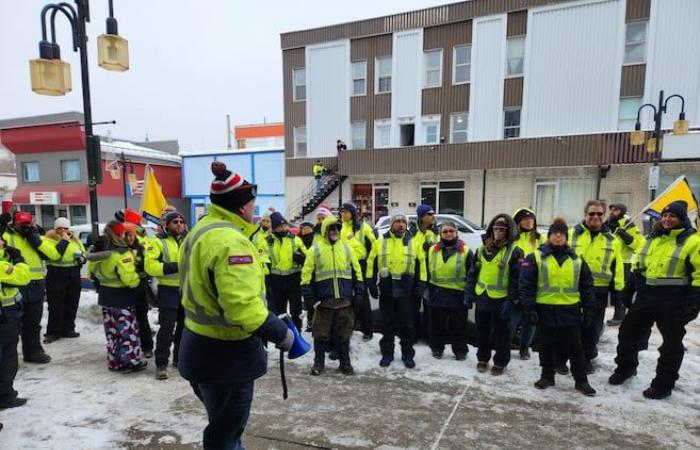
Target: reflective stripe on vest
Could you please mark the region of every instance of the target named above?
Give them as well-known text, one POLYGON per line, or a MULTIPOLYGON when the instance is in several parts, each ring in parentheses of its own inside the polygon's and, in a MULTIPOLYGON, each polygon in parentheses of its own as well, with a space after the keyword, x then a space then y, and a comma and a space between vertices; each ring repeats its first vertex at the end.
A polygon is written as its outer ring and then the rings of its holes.
POLYGON ((389 272, 387 249, 388 251, 388 239, 384 238, 386 239, 382 239, 382 249, 380 257, 380 270, 385 270, 391 274, 392 279, 396 280, 400 280, 403 275, 413 276, 412 266, 413 258, 413 253, 412 255, 413 248, 411 240, 408 241, 407 246, 407 253, 406 268, 405 272, 401 273, 395 273, 389 272))
MULTIPOLYGON (((45 261, 41 260, 41 267, 29 267, 29 271, 32 273, 38 273, 45 274, 46 272, 46 265, 45 261)), ((8 233, 9 237, 9 246, 17 248, 15 245, 15 238, 13 233, 8 233)))
MULTIPOLYGON (((483 289, 489 291, 499 291, 504 294, 507 288, 506 283, 507 279, 506 274, 506 268, 509 268, 509 262, 515 247, 512 243, 511 246, 507 247, 503 253, 503 255, 499 264, 499 269, 497 277, 497 284, 495 285, 488 284, 481 281, 477 281, 477 285, 483 289)), ((483 253, 483 246, 477 250, 477 260, 480 260, 483 253)), ((493 260, 489 262, 490 264, 493 260)))
MULTIPOLYGON (((279 263, 274 253, 274 244, 275 242, 273 237, 271 244, 270 242, 268 251, 270 259, 270 273, 277 275, 288 275, 296 273, 300 271, 300 269, 297 264, 293 261, 293 266, 291 269, 281 270, 274 267, 279 263)), ((291 250, 291 255, 295 254, 294 253, 294 248, 295 240, 293 237, 289 239, 291 250)), ((280 241, 280 247, 283 243, 284 239, 280 241)), ((283 250, 280 248, 280 254, 283 250)))
POLYGON ((100 261, 95 263, 94 262, 95 270, 95 275, 98 279, 100 283, 106 286, 109 283, 117 284, 116 283, 121 284, 121 287, 126 287, 126 286, 117 275, 117 277, 108 277, 103 273, 102 269, 102 265, 104 261, 100 261))
MULTIPOLYGON (((438 277, 437 272, 438 258, 442 257, 441 252, 430 255, 433 256, 430 269, 430 281, 437 283, 460 283, 465 282, 465 278, 466 274, 462 274, 462 270, 464 266, 464 262, 466 258, 466 252, 461 253, 456 251, 455 255, 456 259, 455 266, 454 277, 438 277)), ((450 259, 449 257, 448 260, 443 262, 445 266, 450 259)))
POLYGON ((574 284, 570 287, 566 288, 550 286, 549 269, 547 263, 546 258, 539 258, 541 262, 540 275, 542 280, 541 287, 538 289, 546 293, 579 293, 579 287, 581 264, 578 258, 573 260, 573 278, 574 284))
MULTIPOLYGON (((162 245, 162 251, 163 261, 166 263, 175 262, 172 261, 167 242, 168 238, 159 238, 162 245)), ((179 279, 179 274, 177 272, 158 277, 167 280, 174 280, 179 279)))
MULTIPOLYGON (((612 272, 608 273, 608 266, 611 262, 613 251, 613 244, 615 237, 609 233, 601 233, 606 239, 606 245, 603 260, 600 271, 593 271, 592 265, 588 264, 591 270, 591 274, 594 280, 599 280, 608 283, 612 280, 613 276, 612 272)), ((571 246, 575 250, 579 235, 579 234, 574 231, 571 246)), ((594 239, 591 236, 591 245, 594 239)), ((580 257, 583 257, 581 251, 580 257)))
POLYGON ((536 296, 536 303, 548 305, 553 305, 568 306, 580 303, 580 296, 579 289, 581 268, 582 264, 580 259, 567 258, 560 266, 554 256, 550 255, 543 257, 540 251, 536 251, 535 256, 538 267, 537 291, 536 296), (564 286, 552 286, 550 273, 555 273, 557 281, 564 286), (547 261, 551 257, 554 263, 552 268, 549 267, 547 261), (570 278, 566 275, 571 274, 570 278))
POLYGON ((0 298, 0 305, 4 308, 6 308, 11 307, 15 305, 20 301, 22 297, 20 293, 18 291, 14 296, 6 298, 0 298))
POLYGON ((335 259, 333 255, 334 270, 321 270, 322 264, 319 245, 315 242, 314 246, 315 270, 315 281, 321 281, 335 277, 351 279, 352 278, 351 259, 351 250, 347 244, 343 244, 345 251, 346 262, 348 269, 339 269, 335 268, 335 259))
MULTIPOLYGON (((646 284, 649 286, 685 286, 690 285, 690 281, 687 277, 681 278, 674 277, 675 270, 680 260, 680 255, 684 246, 685 242, 682 244, 677 244, 671 256, 671 260, 668 267, 665 278, 646 278, 646 284)), ((653 239, 648 239, 640 253, 639 258, 639 267, 646 271, 646 258, 653 239)))

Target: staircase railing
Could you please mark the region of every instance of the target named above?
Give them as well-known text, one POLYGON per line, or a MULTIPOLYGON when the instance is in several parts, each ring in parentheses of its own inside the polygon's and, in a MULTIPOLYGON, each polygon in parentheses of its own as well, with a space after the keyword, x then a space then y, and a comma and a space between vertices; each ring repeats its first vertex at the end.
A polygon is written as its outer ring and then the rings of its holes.
MULTIPOLYGON (((290 203, 287 209, 289 216, 297 218, 304 215, 304 207, 310 202, 311 202, 318 192, 316 179, 314 178, 311 182, 304 187, 299 197, 290 203)), ((338 167, 337 164, 325 171, 321 178, 322 189, 331 184, 338 178, 338 167)))

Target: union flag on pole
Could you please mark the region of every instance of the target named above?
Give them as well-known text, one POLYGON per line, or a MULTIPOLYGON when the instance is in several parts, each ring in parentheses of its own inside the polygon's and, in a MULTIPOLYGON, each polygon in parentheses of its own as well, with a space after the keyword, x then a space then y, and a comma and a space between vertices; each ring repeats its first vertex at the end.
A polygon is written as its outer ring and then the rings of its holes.
POLYGON ((675 201, 682 200, 688 204, 688 212, 698 212, 698 203, 685 176, 680 176, 665 190, 654 200, 647 205, 641 212, 648 215, 655 219, 659 219, 664 208, 671 203, 675 201))
POLYGON ((167 202, 163 194, 160 186, 150 165, 146 165, 143 184, 143 191, 141 205, 140 209, 144 218, 153 223, 159 225, 162 211, 167 207, 167 202))

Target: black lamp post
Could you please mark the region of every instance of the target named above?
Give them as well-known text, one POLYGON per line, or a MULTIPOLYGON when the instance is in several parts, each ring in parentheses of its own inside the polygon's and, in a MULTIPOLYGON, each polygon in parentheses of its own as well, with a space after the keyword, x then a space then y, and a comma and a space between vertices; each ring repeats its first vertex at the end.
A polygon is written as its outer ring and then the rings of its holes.
MULTIPOLYGON (((69 20, 72 30, 73 50, 79 52, 80 58, 84 121, 85 143, 87 161, 88 181, 93 241, 98 238, 98 210, 97 187, 102 181, 101 153, 99 136, 93 135, 93 128, 87 55, 87 44, 86 23, 90 21, 89 0, 75 0, 75 7, 65 2, 46 5, 41 12, 41 21, 42 39, 39 44, 40 59, 30 61, 30 67, 32 90, 43 95, 64 95, 72 89, 70 65, 60 60, 60 48, 56 42, 55 29, 55 17, 60 12, 69 20), (51 42, 47 41, 46 24, 46 14, 51 11, 51 42)), ((113 16, 113 1, 109 0, 110 16, 107 20, 107 33, 98 37, 99 49, 99 65, 105 69, 122 71, 128 69, 128 45, 126 40, 117 35, 117 23, 113 16)))

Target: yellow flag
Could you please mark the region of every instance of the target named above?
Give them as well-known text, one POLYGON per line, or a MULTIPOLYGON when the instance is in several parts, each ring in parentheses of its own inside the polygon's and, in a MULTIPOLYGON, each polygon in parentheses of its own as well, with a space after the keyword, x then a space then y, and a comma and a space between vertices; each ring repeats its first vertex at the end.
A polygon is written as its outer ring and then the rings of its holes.
POLYGON ((680 176, 662 193, 642 210, 644 213, 656 219, 660 219, 662 211, 666 206, 675 201, 682 200, 688 204, 688 212, 698 211, 698 203, 685 176, 680 176))
POLYGON ((145 169, 143 191, 141 205, 140 209, 144 218, 147 220, 156 224, 160 224, 160 217, 162 212, 167 206, 167 202, 163 194, 160 186, 150 165, 147 165, 145 169))

